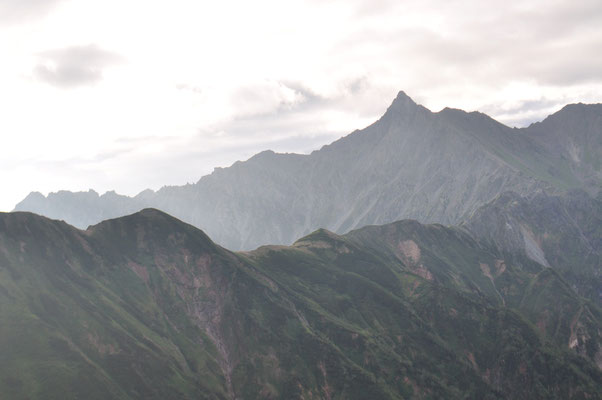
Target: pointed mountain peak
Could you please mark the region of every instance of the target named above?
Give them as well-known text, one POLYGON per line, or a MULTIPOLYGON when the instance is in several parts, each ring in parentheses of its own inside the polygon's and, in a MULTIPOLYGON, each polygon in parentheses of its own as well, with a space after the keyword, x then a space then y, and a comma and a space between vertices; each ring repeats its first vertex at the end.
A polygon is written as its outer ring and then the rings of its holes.
POLYGON ((389 117, 395 115, 408 116, 412 116, 418 113, 426 111, 427 113, 431 113, 428 109, 418 104, 403 91, 400 91, 383 116, 389 117))
POLYGON ((137 195, 134 197, 142 200, 151 198, 156 193, 154 190, 150 189, 146 189, 137 194, 137 195))
POLYGON ((35 191, 30 193, 21 201, 14 206, 13 212, 18 211, 32 211, 38 214, 44 214, 48 207, 47 204, 47 197, 39 192, 35 191))
POLYGON ((46 197, 41 193, 37 191, 32 191, 34 192, 29 193, 25 199, 33 199, 37 200, 38 199, 42 199, 46 197))
POLYGON ((404 91, 399 91, 396 97, 389 108, 390 110, 391 108, 402 109, 413 108, 418 106, 418 104, 412 100, 412 98, 407 95, 404 91))
POLYGON ((22 207, 34 207, 38 206, 43 203, 46 199, 46 195, 45 197, 42 193, 36 191, 32 191, 34 192, 29 193, 23 200, 16 205, 14 211, 19 211, 21 206, 22 207))
POLYGON ((402 90, 400 90, 397 95, 394 101, 407 101, 412 103, 413 104, 417 104, 402 90))

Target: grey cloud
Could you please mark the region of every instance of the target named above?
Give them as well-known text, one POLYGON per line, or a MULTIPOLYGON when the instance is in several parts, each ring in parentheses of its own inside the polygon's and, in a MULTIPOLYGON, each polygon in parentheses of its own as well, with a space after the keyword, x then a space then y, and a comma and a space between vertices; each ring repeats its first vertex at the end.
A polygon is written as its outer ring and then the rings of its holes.
POLYGON ((489 115, 495 116, 497 120, 511 127, 525 127, 532 123, 541 121, 547 116, 560 109, 569 102, 567 98, 562 97, 553 99, 542 97, 541 98, 525 100, 513 105, 504 107, 498 104, 492 104, 486 105, 480 108, 481 111, 489 115))
POLYGON ((550 5, 550 7, 543 7, 536 10, 533 9, 520 12, 513 16, 515 19, 530 22, 535 37, 542 38, 566 38, 568 34, 577 33, 583 29, 592 26, 600 26, 602 23, 602 3, 598 0, 581 0, 577 2, 573 1, 558 1, 550 5))
POLYGON ((183 84, 178 84, 176 85, 176 89, 184 91, 188 91, 197 94, 201 94, 203 93, 203 89, 197 86, 189 84, 181 83, 183 84))
POLYGON ((43 52, 38 54, 38 62, 33 71, 35 77, 44 82, 60 88, 72 88, 80 86, 94 84, 103 79, 103 70, 108 67, 124 61, 120 55, 105 50, 94 44, 84 46, 72 46, 43 52))
POLYGON ((46 15, 60 3, 65 0, 0 0, 0 23, 10 25, 33 19, 37 19, 46 15))
MULTIPOLYGON (((271 107, 266 107, 265 111, 253 113, 244 112, 215 126, 200 128, 198 136, 199 144, 205 141, 214 141, 219 147, 226 146, 228 151, 251 149, 257 152, 269 148, 276 151, 311 151, 328 142, 336 139, 347 132, 327 128, 328 122, 327 112, 332 110, 343 111, 347 106, 344 101, 345 93, 339 94, 332 97, 327 97, 320 95, 302 83, 286 81, 277 83, 295 92, 295 101, 282 100, 275 103, 271 103, 271 107)), ((242 89, 236 95, 247 100, 261 101, 258 93, 252 90, 242 89)), ((362 78, 348 83, 356 91, 366 85, 362 78)))
MULTIPOLYGON (((294 151, 309 152, 362 126, 342 127, 330 126, 332 113, 349 115, 355 118, 359 116, 372 122, 381 115, 394 96, 382 95, 378 90, 373 88, 369 79, 363 75, 354 79, 344 80, 337 85, 340 90, 327 96, 317 92, 302 82, 289 81, 277 82, 295 93, 295 102, 283 100, 262 112, 252 113, 242 113, 216 126, 199 129, 199 137, 203 140, 212 140, 228 143, 240 141, 250 148, 263 151, 262 144, 275 144, 265 147, 277 151, 294 151), (383 99, 384 103, 380 105, 373 99, 377 97, 383 99)), ((255 91, 242 90, 236 93, 247 100, 260 101, 255 91)))
POLYGON ((361 92, 366 89, 366 88, 369 84, 368 79, 364 76, 359 78, 355 79, 348 83, 347 87, 349 90, 350 94, 355 95, 361 92))
POLYGON ((285 81, 280 83, 292 90, 299 96, 300 100, 292 107, 285 107, 283 103, 276 112, 280 113, 289 113, 312 109, 323 106, 332 101, 332 100, 318 94, 310 88, 298 82, 290 81, 285 81))
POLYGON ((232 96, 234 107, 237 113, 232 119, 233 122, 248 121, 268 121, 278 119, 284 120, 293 116, 319 109, 323 111, 331 107, 337 98, 328 98, 318 94, 306 85, 295 81, 282 81, 260 85, 239 87, 232 96))
POLYGON ((560 86, 598 82, 602 82, 602 53, 599 51, 602 47, 602 35, 596 40, 589 41, 585 43, 574 43, 545 52, 538 49, 534 58, 526 61, 524 67, 524 73, 533 76, 539 83, 550 84, 560 86))
POLYGON ((392 0, 373 0, 371 1, 363 1, 359 2, 356 6, 356 16, 363 17, 381 14, 390 10, 396 6, 396 2, 392 0))
POLYGON ((535 38, 530 42, 507 38, 489 41, 484 41, 474 38, 465 38, 449 39, 425 32, 422 36, 415 34, 407 53, 418 54, 417 58, 409 64, 416 76, 421 76, 429 82, 452 79, 460 81, 494 84, 512 80, 527 79, 533 80, 546 84, 561 85, 602 81, 602 54, 598 51, 602 46, 602 35, 595 36, 589 40, 567 37, 562 39, 561 43, 545 38, 535 38), (423 73, 430 70, 431 74, 423 73))
POLYGON ((551 113, 544 113, 542 114, 530 114, 521 116, 517 116, 509 118, 505 118, 503 122, 506 126, 510 127, 521 128, 526 127, 532 124, 537 122, 541 122, 547 116, 551 113))
MULTIPOLYGON (((220 130, 230 137, 244 138, 248 140, 255 138, 262 140, 268 140, 268 138, 281 138, 287 136, 312 136, 319 133, 324 134, 323 121, 310 113, 276 112, 272 114, 257 115, 250 117, 244 117, 236 118, 222 125, 220 130)), ((337 135, 343 132, 337 132, 337 135)))
POLYGON ((361 76, 341 83, 341 90, 337 93, 328 97, 317 93, 309 87, 299 82, 289 81, 284 81, 280 83, 292 90, 299 96, 300 100, 292 106, 283 104, 278 109, 273 112, 279 115, 297 113, 301 112, 332 109, 342 109, 347 107, 346 101, 353 97, 353 101, 357 102, 361 96, 365 92, 371 87, 369 79, 365 76, 361 76))
POLYGON ((523 101, 518 104, 508 108, 504 108, 497 105, 490 105, 482 107, 481 111, 485 113, 498 114, 502 113, 507 114, 519 114, 527 112, 539 111, 553 107, 562 107, 562 105, 566 104, 566 100, 551 99, 543 98, 537 99, 532 99, 523 101))
MULTIPOLYGON (((493 86, 515 80, 526 79, 559 86, 570 84, 597 82, 602 81, 602 76, 599 72, 602 68, 602 32, 599 28, 602 24, 602 3, 598 0, 560 1, 551 2, 544 7, 517 7, 511 4, 497 8, 494 13, 478 1, 461 1, 432 7, 454 28, 437 33, 428 26, 377 26, 378 22, 359 24, 356 31, 342 40, 333 50, 334 58, 347 58, 352 54, 351 61, 358 60, 370 64, 372 68, 379 68, 412 77, 412 87, 447 86, 452 82, 493 86), (370 60, 373 54, 389 54, 387 63, 370 60), (466 18, 467 9, 479 17, 466 18)), ((394 7, 383 2, 375 9, 388 13, 401 12, 410 2, 394 7)), ((398 89, 413 89, 406 87, 398 89)))
MULTIPOLYGON (((578 2, 551 1, 544 8, 538 3, 507 3, 494 10, 480 1, 466 0, 444 3, 432 1, 409 2, 350 0, 353 10, 360 10, 354 18, 356 28, 330 49, 329 56, 335 65, 357 65, 357 78, 340 83, 338 93, 325 96, 303 82, 284 80, 278 82, 296 93, 295 102, 285 100, 266 102, 265 98, 272 96, 271 91, 242 90, 237 94, 244 104, 269 103, 270 107, 260 107, 237 116, 219 128, 226 136, 260 138, 270 134, 308 136, 314 133, 331 134, 324 131, 326 115, 331 111, 363 118, 378 118, 398 90, 405 90, 418 101, 429 101, 423 94, 477 93, 493 93, 515 82, 529 82, 560 87, 602 81, 602 54, 599 50, 602 46, 602 3, 598 0, 586 0, 578 2), (403 13, 406 9, 423 12, 427 9, 441 16, 443 29, 439 31, 429 26, 382 24, 377 16, 403 13)), ((562 104, 562 99, 531 99, 507 109, 487 105, 491 97, 483 96, 483 105, 476 108, 508 124, 524 125, 543 118, 550 108, 562 104)))

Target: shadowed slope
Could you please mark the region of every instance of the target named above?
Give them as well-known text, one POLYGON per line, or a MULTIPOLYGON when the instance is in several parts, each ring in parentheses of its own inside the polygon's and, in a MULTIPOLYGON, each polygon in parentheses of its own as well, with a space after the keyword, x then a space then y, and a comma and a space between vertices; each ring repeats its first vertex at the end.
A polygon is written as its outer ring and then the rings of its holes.
POLYGON ((102 223, 84 231, 28 213, 0 214, 0 340, 3 349, 0 367, 0 391, 12 398, 147 398, 317 398, 321 399, 410 398, 582 398, 599 396, 600 372, 591 361, 599 350, 599 315, 569 289, 554 303, 543 303, 552 312, 560 312, 558 325, 572 318, 568 329, 551 335, 549 322, 539 332, 530 322, 542 317, 542 281, 564 284, 560 277, 543 277, 547 268, 528 260, 509 263, 457 230, 405 221, 381 227, 371 227, 340 236, 321 229, 289 246, 268 246, 246 253, 232 253, 214 244, 203 232, 155 209, 102 223))
POLYGON ((551 195, 541 191, 524 197, 512 192, 505 193, 480 208, 461 225, 471 232, 480 241, 503 252, 514 254, 518 253, 541 264, 554 267, 571 285, 580 294, 591 299, 599 304, 602 296, 602 198, 596 200, 582 191, 573 191, 563 196, 551 195))

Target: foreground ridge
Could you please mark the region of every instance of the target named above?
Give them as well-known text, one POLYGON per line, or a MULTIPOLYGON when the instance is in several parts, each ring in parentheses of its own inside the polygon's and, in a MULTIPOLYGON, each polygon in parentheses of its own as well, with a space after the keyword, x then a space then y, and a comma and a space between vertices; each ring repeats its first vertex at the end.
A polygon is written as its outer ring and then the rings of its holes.
POLYGON ((600 398, 600 312, 598 307, 577 295, 558 273, 520 253, 502 253, 477 241, 463 229, 406 221, 356 230, 342 236, 323 229, 297 240, 293 246, 264 246, 250 252, 231 252, 219 246, 200 230, 158 210, 148 210, 101 223, 85 231, 29 213, 0 214, 0 339, 4 360, 0 365, 0 391, 10 398, 113 399, 154 398, 312 398, 387 399, 418 398, 600 398))

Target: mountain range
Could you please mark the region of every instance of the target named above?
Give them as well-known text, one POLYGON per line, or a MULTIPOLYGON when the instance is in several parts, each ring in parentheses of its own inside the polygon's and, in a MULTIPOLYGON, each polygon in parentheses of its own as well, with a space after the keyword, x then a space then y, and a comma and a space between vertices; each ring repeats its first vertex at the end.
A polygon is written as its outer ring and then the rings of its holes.
POLYGON ((466 399, 593 399, 602 397, 601 311, 597 305, 577 295, 556 270, 538 263, 518 252, 504 258, 495 247, 487 247, 473 239, 464 229, 407 220, 380 226, 369 226, 341 236, 322 228, 288 246, 263 246, 251 252, 231 252, 213 243, 203 232, 160 211, 148 208, 136 214, 102 222, 83 231, 62 222, 23 212, 0 214, 0 393, 11 399, 296 399, 466 399))
POLYGON ((308 155, 262 152, 243 162, 237 162, 228 168, 218 168, 194 184, 165 187, 157 191, 145 190, 133 198, 110 192, 100 196, 95 191, 74 193, 63 191, 45 196, 34 191, 15 207, 15 211, 29 211, 67 222, 82 229, 106 219, 126 215, 148 207, 160 209, 207 232, 220 245, 236 250, 249 250, 265 244, 290 244, 297 238, 321 227, 340 234, 370 224, 383 224, 409 218, 425 223, 459 224, 466 220, 475 210, 508 190, 526 196, 540 189, 552 195, 579 188, 595 197, 602 187, 602 105, 570 104, 541 122, 522 129, 512 129, 479 112, 468 112, 446 108, 436 114, 417 104, 401 91, 383 116, 365 129, 356 131, 308 155))
POLYGON ((481 113, 447 109, 433 114, 401 92, 381 118, 373 124, 306 155, 264 152, 203 177, 196 184, 143 191, 135 197, 87 192, 32 193, 11 212, 0 215, 0 398, 22 399, 598 399, 602 396, 602 105, 571 104, 546 119, 522 129, 510 128, 481 113))

